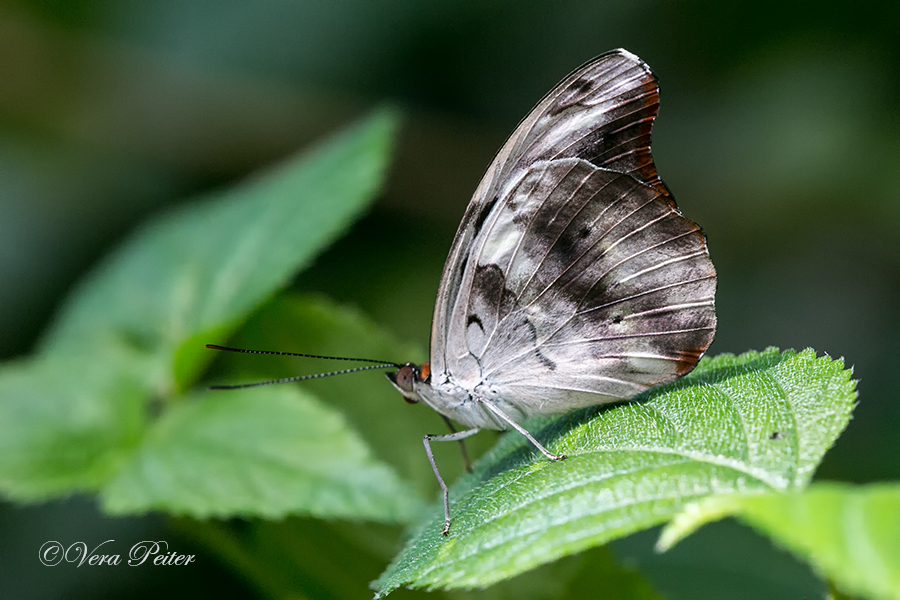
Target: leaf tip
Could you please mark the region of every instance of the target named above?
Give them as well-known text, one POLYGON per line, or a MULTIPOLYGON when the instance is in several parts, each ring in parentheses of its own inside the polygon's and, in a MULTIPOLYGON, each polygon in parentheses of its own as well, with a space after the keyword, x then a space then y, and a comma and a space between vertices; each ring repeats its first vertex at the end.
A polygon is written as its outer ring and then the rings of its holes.
POLYGON ((384 576, 383 576, 373 581, 369 584, 370 589, 374 590, 373 600, 379 600, 384 598, 394 590, 396 589, 396 586, 383 582, 384 576))
POLYGON ((392 151, 400 128, 402 112, 395 104, 386 103, 375 108, 359 121, 357 126, 378 142, 385 155, 389 155, 392 151))

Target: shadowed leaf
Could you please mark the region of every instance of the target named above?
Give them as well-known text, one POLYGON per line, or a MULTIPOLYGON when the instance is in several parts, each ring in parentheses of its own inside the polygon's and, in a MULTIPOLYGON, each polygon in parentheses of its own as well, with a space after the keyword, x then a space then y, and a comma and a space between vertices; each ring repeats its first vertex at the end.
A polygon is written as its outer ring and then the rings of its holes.
POLYGON ((0 376, 0 489, 7 497, 31 500, 78 491, 100 490, 105 507, 118 513, 160 510, 203 516, 228 514, 280 516, 290 513, 390 521, 411 519, 419 500, 387 464, 372 456, 364 442, 334 410, 318 404, 312 396, 292 388, 215 396, 180 396, 214 355, 202 346, 230 332, 350 225, 373 199, 381 184, 389 160, 396 120, 390 112, 382 111, 304 154, 252 180, 162 216, 139 231, 84 281, 63 309, 37 358, 4 367, 0 376))
POLYGON ((365 444, 338 413, 293 386, 273 386, 257 389, 190 395, 162 416, 112 480, 103 486, 100 496, 106 511, 119 514, 155 510, 204 518, 212 516, 257 515, 274 518, 295 514, 402 522, 415 518, 421 507, 418 495, 399 480, 393 470, 373 458, 365 444))
POLYGON ((705 523, 727 516, 735 516, 809 562, 827 579, 835 583, 839 590, 852 594, 861 594, 868 598, 893 599, 900 597, 900 487, 896 484, 874 484, 866 486, 855 486, 827 483, 818 483, 801 492, 783 494, 729 495, 707 498, 689 506, 670 523, 662 533, 658 545, 662 549, 667 549, 705 523))

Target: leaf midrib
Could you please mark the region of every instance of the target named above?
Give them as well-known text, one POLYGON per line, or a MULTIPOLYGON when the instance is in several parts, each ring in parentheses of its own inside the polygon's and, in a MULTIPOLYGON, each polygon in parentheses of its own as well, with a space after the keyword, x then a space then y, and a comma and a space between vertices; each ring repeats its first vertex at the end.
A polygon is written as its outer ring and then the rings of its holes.
MULTIPOLYGON (((651 446, 629 446, 623 447, 598 449, 571 454, 570 457, 601 455, 615 453, 631 453, 642 452, 678 456, 692 461, 730 468, 756 479, 776 490, 783 490, 791 483, 788 479, 781 477, 770 479, 768 472, 763 469, 750 467, 735 459, 729 459, 720 455, 712 455, 696 452, 651 446)), ((495 492, 501 491, 518 481, 523 477, 528 475, 532 472, 523 469, 520 475, 505 482, 497 488, 495 492)), ((621 472, 613 472, 607 476, 613 476, 621 472)))

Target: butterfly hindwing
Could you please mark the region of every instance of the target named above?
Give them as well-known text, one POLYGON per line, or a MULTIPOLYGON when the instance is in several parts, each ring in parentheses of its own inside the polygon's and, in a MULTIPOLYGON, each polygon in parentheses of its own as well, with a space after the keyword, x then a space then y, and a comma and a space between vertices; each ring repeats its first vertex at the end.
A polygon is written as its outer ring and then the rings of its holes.
POLYGON ((479 327, 468 326, 465 333, 469 350, 480 367, 480 377, 504 396, 526 405, 528 413, 553 412, 630 397, 649 387, 688 372, 712 340, 715 329, 715 272, 707 252, 705 238, 699 227, 679 214, 658 191, 625 175, 599 168, 579 159, 566 159, 536 164, 510 196, 506 206, 528 203, 538 207, 517 223, 518 210, 502 210, 473 249, 478 257, 474 272, 495 271, 492 281, 502 283, 502 288, 484 289, 476 277, 471 278, 468 321, 491 306, 479 327), (491 243, 498 237, 518 238, 516 245, 491 243))

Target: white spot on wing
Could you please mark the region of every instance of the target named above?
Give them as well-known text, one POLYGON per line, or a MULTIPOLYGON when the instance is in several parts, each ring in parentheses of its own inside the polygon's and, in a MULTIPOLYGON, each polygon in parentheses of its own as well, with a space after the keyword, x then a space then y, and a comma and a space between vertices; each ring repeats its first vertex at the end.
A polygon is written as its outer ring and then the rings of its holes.
POLYGON ((502 230, 497 232, 486 240, 482 254, 479 260, 479 264, 503 264, 505 260, 514 249, 523 232, 510 221, 502 230))

